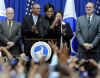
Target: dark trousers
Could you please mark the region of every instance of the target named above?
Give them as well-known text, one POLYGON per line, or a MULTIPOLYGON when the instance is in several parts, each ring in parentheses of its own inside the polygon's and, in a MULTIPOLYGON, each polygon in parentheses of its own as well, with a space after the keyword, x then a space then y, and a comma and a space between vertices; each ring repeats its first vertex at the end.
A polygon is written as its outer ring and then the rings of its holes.
POLYGON ((100 52, 98 51, 89 50, 87 51, 82 52, 84 51, 78 51, 79 53, 78 58, 79 56, 79 60, 84 59, 88 60, 89 59, 93 59, 97 62, 99 62, 100 56, 100 52))

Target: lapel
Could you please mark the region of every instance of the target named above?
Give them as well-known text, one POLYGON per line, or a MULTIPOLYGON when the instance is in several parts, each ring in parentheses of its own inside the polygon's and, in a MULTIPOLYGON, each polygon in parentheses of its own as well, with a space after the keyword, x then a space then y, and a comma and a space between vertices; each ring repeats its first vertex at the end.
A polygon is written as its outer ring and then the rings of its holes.
POLYGON ((91 25, 94 25, 95 21, 95 16, 94 14, 91 21, 91 25))
POLYGON ((12 34, 16 26, 16 22, 14 21, 13 21, 11 29, 11 32, 12 34))
MULTIPOLYGON (((41 16, 39 15, 37 20, 37 23, 36 23, 37 27, 41 20, 41 16)), ((32 15, 31 15, 29 20, 31 21, 32 25, 34 25, 34 20, 32 15), (31 20, 30 19, 31 19, 31 20)))
POLYGON ((84 24, 87 28, 88 22, 88 20, 86 15, 85 14, 83 21, 84 21, 84 24))
POLYGON ((39 14, 38 19, 36 24, 38 27, 38 23, 39 24, 41 20, 41 19, 39 14))
POLYGON ((33 16, 31 14, 30 19, 29 19, 33 26, 34 24, 33 16), (31 19, 31 20, 30 19, 31 19))
POLYGON ((95 22, 95 15, 93 15, 90 25, 87 26, 89 26, 89 30, 92 30, 90 29, 94 28, 95 24, 94 26, 95 22))
MULTIPOLYGON (((7 30, 7 34, 9 32, 8 28, 9 30, 9 24, 8 26, 7 19, 4 23, 4 28, 6 32, 7 30)), ((13 21, 11 29, 11 33, 12 33, 16 26, 15 27, 16 23, 17 22, 13 21)))
POLYGON ((83 23, 81 24, 83 24, 86 31, 88 31, 88 20, 86 15, 85 15, 83 20, 82 21, 83 23))
POLYGON ((8 25, 7 20, 5 21, 4 22, 3 28, 8 35, 9 30, 8 29, 8 25))

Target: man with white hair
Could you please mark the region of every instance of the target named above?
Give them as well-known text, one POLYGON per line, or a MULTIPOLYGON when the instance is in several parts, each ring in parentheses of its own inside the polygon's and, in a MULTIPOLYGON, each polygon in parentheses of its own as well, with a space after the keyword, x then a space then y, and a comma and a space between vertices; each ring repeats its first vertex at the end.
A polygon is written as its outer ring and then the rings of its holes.
POLYGON ((6 14, 7 17, 6 21, 2 22, 0 26, 0 46, 7 46, 11 52, 11 54, 15 56, 19 55, 19 48, 17 44, 19 43, 17 41, 20 39, 21 35, 21 24, 20 24, 17 22, 13 20, 14 16, 14 9, 9 7, 8 9, 7 7, 6 14))
POLYGON ((76 32, 76 36, 78 40, 79 44, 79 49, 78 49, 80 61, 82 59, 87 59, 85 60, 92 59, 93 59, 97 61, 98 63, 100 60, 100 17, 94 14, 94 9, 95 11, 94 7, 94 3, 90 2, 88 2, 85 7, 86 11, 86 15, 80 16, 77 21, 76 32))

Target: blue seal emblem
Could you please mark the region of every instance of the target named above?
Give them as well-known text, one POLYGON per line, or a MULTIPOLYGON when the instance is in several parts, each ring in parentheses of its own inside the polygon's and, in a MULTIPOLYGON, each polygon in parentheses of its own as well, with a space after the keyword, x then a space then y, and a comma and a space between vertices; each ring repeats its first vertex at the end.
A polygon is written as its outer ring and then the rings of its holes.
POLYGON ((45 56, 45 61, 48 61, 51 56, 51 49, 49 45, 45 42, 41 41, 37 42, 36 43, 32 45, 31 50, 31 54, 32 58, 35 62, 39 62, 42 57, 45 56))

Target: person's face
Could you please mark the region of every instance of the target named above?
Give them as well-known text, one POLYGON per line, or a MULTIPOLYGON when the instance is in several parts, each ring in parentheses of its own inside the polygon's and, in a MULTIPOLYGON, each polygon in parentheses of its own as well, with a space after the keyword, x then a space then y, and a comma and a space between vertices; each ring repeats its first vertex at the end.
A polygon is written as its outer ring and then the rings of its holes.
POLYGON ((32 10, 33 14, 38 15, 40 14, 40 5, 36 4, 35 6, 34 4, 32 10))
POLYGON ((59 21, 60 19, 62 22, 62 17, 61 13, 58 12, 56 15, 56 16, 58 19, 59 21))
POLYGON ((92 3, 88 3, 86 6, 86 13, 88 14, 92 14, 94 10, 94 5, 92 3))
POLYGON ((6 12, 6 17, 7 15, 8 20, 13 20, 14 16, 14 10, 12 8, 8 8, 6 12))
POLYGON ((47 12, 46 11, 46 15, 48 18, 52 18, 51 17, 53 14, 53 8, 49 8, 47 12))

